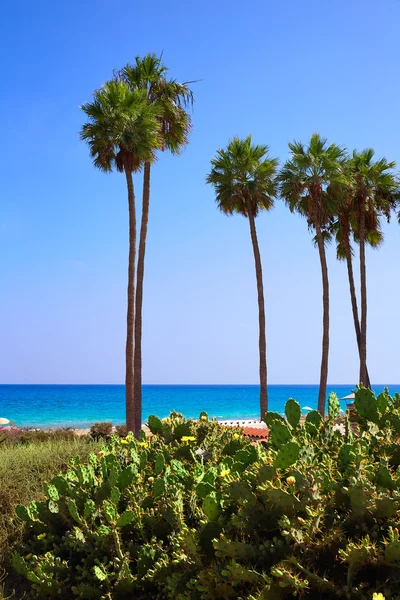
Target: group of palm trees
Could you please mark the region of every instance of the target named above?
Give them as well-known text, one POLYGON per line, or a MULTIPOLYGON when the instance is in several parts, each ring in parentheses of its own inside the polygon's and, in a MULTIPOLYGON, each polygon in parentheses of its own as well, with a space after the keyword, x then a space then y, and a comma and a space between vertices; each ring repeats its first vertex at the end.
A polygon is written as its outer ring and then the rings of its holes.
POLYGON ((170 77, 161 57, 151 54, 141 57, 137 57, 134 63, 114 72, 113 78, 93 93, 93 100, 81 107, 88 119, 81 129, 80 138, 87 142, 95 166, 106 173, 115 170, 125 174, 128 194, 129 222, 129 248, 127 306, 126 367, 125 383, 126 391, 126 428, 138 435, 142 424, 142 314, 145 256, 150 200, 150 184, 151 166, 158 152, 167 150, 177 155, 187 143, 191 125, 191 118, 188 110, 194 99, 188 83, 180 83, 170 77), (143 171, 143 189, 141 219, 138 250, 135 196, 133 174, 143 171))
MULTIPOLYGON (((367 310, 365 245, 378 246, 382 241, 381 219, 389 219, 399 200, 399 181, 394 173, 395 163, 374 159, 374 152, 370 149, 348 155, 346 150, 314 134, 307 146, 297 142, 289 144, 290 157, 280 169, 278 159, 270 157, 268 146, 253 144, 251 136, 244 139, 233 138, 225 149, 218 150, 206 181, 214 186, 219 208, 226 214, 238 213, 248 218, 254 254, 259 308, 260 412, 262 419, 268 409, 265 316, 261 258, 258 244, 255 219, 262 210, 271 210, 277 197, 282 198, 292 212, 297 212, 306 218, 308 226, 315 231, 315 241, 319 251, 323 288, 323 327, 322 354, 318 408, 321 413, 325 412, 329 346, 329 283, 325 247, 328 240, 336 239, 338 259, 346 259, 355 330, 360 360, 360 383, 370 386, 366 357, 367 310), (359 318, 353 271, 353 241, 359 245, 361 291, 361 320, 359 318)), ((125 174, 128 196, 129 220, 129 241, 126 354, 126 428, 138 435, 142 424, 142 314, 145 255, 150 199, 150 173, 158 152, 168 150, 177 155, 186 146, 191 128, 190 109, 194 101, 189 82, 181 83, 170 77, 161 57, 149 53, 113 73, 113 78, 93 93, 93 100, 81 107, 88 119, 80 131, 81 139, 87 142, 95 166, 106 173, 115 170, 125 174), (137 245, 136 205, 133 174, 143 172, 143 192, 139 241, 137 245)))
POLYGON ((235 137, 211 162, 212 168, 206 181, 214 186, 219 208, 226 214, 238 213, 248 218, 254 254, 258 296, 259 316, 260 396, 260 414, 262 419, 268 407, 265 321, 262 269, 255 224, 255 218, 261 210, 271 210, 275 198, 280 197, 287 205, 291 212, 297 212, 305 218, 309 228, 315 232, 314 240, 318 248, 322 275, 323 301, 323 334, 318 409, 321 414, 325 414, 329 348, 329 280, 325 248, 328 241, 335 239, 337 246, 337 259, 346 260, 354 325, 360 361, 359 382, 370 388, 370 381, 367 366, 367 294, 365 248, 366 244, 376 247, 383 242, 382 219, 389 220, 392 212, 398 209, 400 183, 394 171, 396 164, 383 158, 375 161, 373 149, 368 149, 349 155, 346 149, 335 144, 330 144, 318 134, 313 134, 308 145, 298 142, 289 143, 289 158, 279 170, 279 159, 269 157, 269 147, 253 144, 250 136, 242 140, 235 137), (359 245, 361 319, 359 315, 353 269, 353 242, 359 245))

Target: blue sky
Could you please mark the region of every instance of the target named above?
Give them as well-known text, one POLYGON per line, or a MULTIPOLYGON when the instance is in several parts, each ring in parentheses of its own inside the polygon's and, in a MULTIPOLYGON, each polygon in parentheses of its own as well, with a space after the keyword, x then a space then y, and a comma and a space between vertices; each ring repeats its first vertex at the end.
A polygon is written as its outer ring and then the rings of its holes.
MULTIPOLYGON (((258 374, 258 330, 255 276, 248 224, 243 218, 226 218, 216 210, 212 190, 204 184, 211 157, 234 135, 252 135, 255 141, 268 144, 273 155, 286 159, 288 140, 307 140, 314 131, 351 149, 368 146, 400 164, 399 125, 399 2, 362 1, 225 1, 136 3, 129 1, 92 0, 63 2, 21 0, 3 5, 0 32, 3 84, 0 99, 0 120, 4 143, 1 152, 0 203, 1 284, 0 289, 0 383, 123 383, 124 377, 125 309, 127 258, 127 205, 124 176, 97 173, 77 133, 84 121, 79 106, 90 99, 92 91, 110 77, 113 69, 147 52, 163 52, 172 76, 182 80, 201 80, 193 86, 196 99, 191 144, 180 158, 162 156, 153 171, 144 307, 144 383, 257 383, 258 374)), ((267 321, 269 383, 318 383, 321 345, 321 289, 319 261, 305 223, 277 201, 274 212, 260 217, 257 223, 263 262, 267 321)), ((394 221, 385 231, 385 245, 377 252, 368 252, 369 328, 369 370, 374 383, 395 383, 398 377, 399 226, 394 221)), ((333 247, 328 251, 331 288, 331 345, 329 382, 356 383, 358 367, 345 267, 336 261, 333 247)))

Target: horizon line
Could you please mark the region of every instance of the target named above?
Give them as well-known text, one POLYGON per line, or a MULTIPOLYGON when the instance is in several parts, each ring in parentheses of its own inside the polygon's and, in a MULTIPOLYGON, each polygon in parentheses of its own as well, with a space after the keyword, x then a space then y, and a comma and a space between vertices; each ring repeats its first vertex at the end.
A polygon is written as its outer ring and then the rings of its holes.
MULTIPOLYGON (((78 386, 91 386, 95 385, 102 386, 125 386, 125 383, 0 383, 0 386, 67 386, 71 385, 78 386)), ((180 386, 184 387, 185 386, 189 387, 194 386, 219 386, 223 387, 232 386, 259 386, 259 383, 143 383, 142 386, 180 386)), ((266 386, 319 386, 319 383, 270 383, 266 386)), ((344 386, 355 387, 359 384, 349 383, 329 383, 328 381, 327 386, 344 386)), ((370 385, 387 386, 400 385, 400 383, 381 383, 377 382, 370 385)))

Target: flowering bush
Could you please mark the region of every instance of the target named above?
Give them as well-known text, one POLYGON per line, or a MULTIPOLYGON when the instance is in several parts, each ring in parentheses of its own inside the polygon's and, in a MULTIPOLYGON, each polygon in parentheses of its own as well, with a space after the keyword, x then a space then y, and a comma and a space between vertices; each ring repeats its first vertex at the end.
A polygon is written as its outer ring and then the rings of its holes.
POLYGON ((196 423, 175 413, 166 419, 148 418, 153 437, 136 440, 130 434, 122 440, 114 436, 102 452, 91 455, 87 465, 72 460, 69 469, 46 485, 47 501, 17 507, 17 515, 29 524, 25 543, 13 557, 14 568, 31 582, 31 598, 165 599, 188 600, 222 599, 278 600, 297 596, 311 600, 345 598, 367 600, 398 597, 398 580, 400 576, 400 476, 399 472, 400 396, 391 399, 386 392, 375 399, 371 391, 360 389, 356 398, 356 435, 352 433, 347 417, 344 421, 344 434, 334 428, 333 412, 325 422, 314 410, 301 422, 299 405, 290 399, 286 406, 286 418, 271 412, 265 417, 271 432, 267 448, 247 442, 240 430, 220 426, 203 415, 196 423))

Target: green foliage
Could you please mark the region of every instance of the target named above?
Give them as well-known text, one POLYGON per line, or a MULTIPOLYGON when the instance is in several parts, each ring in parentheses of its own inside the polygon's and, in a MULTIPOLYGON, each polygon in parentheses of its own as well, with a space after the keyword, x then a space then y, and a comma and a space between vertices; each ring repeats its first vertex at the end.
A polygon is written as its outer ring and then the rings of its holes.
POLYGON ((93 598, 119 600, 132 597, 183 600, 237 599, 248 600, 284 600, 295 597, 313 600, 355 599, 370 600, 374 591, 381 590, 387 598, 396 598, 400 571, 400 478, 397 472, 398 461, 396 419, 400 418, 400 399, 388 396, 378 399, 360 389, 357 393, 355 433, 351 435, 346 426, 344 435, 336 428, 332 410, 325 421, 312 412, 302 421, 293 400, 287 404, 286 421, 278 415, 266 414, 271 440, 266 446, 252 445, 240 432, 209 420, 187 421, 177 413, 158 423, 159 433, 146 440, 112 438, 105 451, 96 454, 86 463, 76 462, 45 486, 48 500, 18 507, 17 512, 27 525, 27 537, 13 558, 14 569, 30 584, 29 598, 93 598), (366 418, 366 414, 378 415, 377 423, 366 418))
POLYGON ((328 398, 328 415, 329 419, 334 419, 338 417, 341 409, 339 400, 336 393, 335 392, 331 392, 328 398))
MULTIPOLYGON (((81 437, 66 435, 64 430, 49 432, 45 432, 45 436, 24 434, 21 444, 14 439, 1 445, 0 450, 0 570, 10 571, 9 558, 15 544, 19 543, 28 523, 34 521, 45 500, 44 483, 50 481, 54 477, 53 482, 59 494, 65 493, 68 483, 63 487, 58 480, 57 473, 67 467, 71 456, 79 456, 82 461, 86 462, 92 452, 101 448, 98 444, 91 441, 85 436, 81 437), (15 518, 15 508, 18 504, 17 513, 19 518, 15 518)), ((8 589, 10 578, 6 582, 7 592, 5 596, 11 595, 12 588, 8 589)), ((35 434, 40 432, 31 432, 35 434)))
POLYGON ((294 428, 298 427, 300 420, 301 413, 300 406, 295 400, 291 398, 287 402, 285 408, 285 413, 288 423, 294 428))
POLYGON ((150 415, 148 419, 148 425, 150 430, 153 434, 157 434, 161 433, 162 429, 162 423, 160 419, 156 416, 154 415, 150 415))

